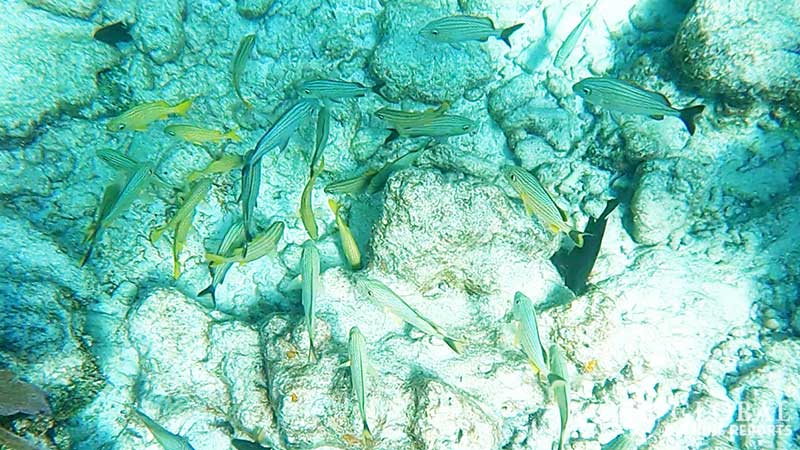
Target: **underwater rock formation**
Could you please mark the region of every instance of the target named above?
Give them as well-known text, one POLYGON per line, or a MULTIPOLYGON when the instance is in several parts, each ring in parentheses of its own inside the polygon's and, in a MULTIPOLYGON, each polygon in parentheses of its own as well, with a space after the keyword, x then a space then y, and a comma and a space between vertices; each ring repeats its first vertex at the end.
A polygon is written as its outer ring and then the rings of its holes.
POLYGON ((100 4, 100 0, 74 0, 70 1, 54 0, 25 0, 26 3, 34 7, 39 8, 57 14, 87 19, 94 13, 100 4))
POLYGON ((138 46, 157 64, 162 64, 175 60, 184 48, 185 38, 183 22, 186 11, 186 0, 179 0, 160 2, 154 2, 146 0, 139 0, 136 9, 136 22, 132 30, 132 35, 138 46))
POLYGON ((236 0, 236 5, 237 12, 247 19, 255 19, 265 15, 273 3, 273 0, 236 0))

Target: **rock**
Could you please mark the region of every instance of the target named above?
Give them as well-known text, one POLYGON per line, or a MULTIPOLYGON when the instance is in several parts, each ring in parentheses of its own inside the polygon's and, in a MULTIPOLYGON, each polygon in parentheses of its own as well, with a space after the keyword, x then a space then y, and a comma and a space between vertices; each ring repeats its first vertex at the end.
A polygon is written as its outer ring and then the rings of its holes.
POLYGON ((43 9, 52 13, 86 19, 90 17, 96 10, 101 0, 72 0, 68 1, 56 0, 25 0, 26 3, 34 7, 43 9))
POLYGON ((507 289, 516 283, 511 280, 519 273, 535 273, 540 261, 545 260, 554 253, 558 241, 534 224, 534 220, 525 215, 521 206, 515 205, 495 186, 474 180, 448 176, 431 171, 406 170, 391 177, 386 189, 383 215, 375 226, 371 244, 373 256, 372 266, 386 273, 397 274, 425 290, 443 282, 451 286, 471 292, 494 292, 507 289))
POLYGON ((158 64, 162 64, 175 60, 180 54, 184 48, 185 38, 183 24, 186 6, 185 0, 179 0, 154 3, 147 0, 139 0, 136 10, 136 22, 132 30, 132 35, 139 48, 150 56, 152 60, 158 64))
POLYGON ((673 49, 676 62, 684 73, 695 80, 702 91, 710 95, 719 94, 726 96, 733 102, 751 102, 755 95, 776 102, 784 101, 789 91, 795 90, 800 80, 800 58, 797 54, 798 30, 800 26, 800 3, 772 0, 753 3, 746 0, 699 0, 694 5, 683 22, 676 37, 673 49), (742 36, 749 37, 743 41, 742 36))
POLYGON ((484 86, 493 76, 494 67, 489 55, 480 42, 471 42, 456 46, 429 41, 416 32, 434 17, 447 15, 444 11, 438 11, 414 2, 397 1, 388 3, 385 7, 380 22, 383 35, 375 50, 370 67, 373 73, 387 85, 383 91, 389 97, 399 99, 409 99, 432 104, 448 101, 452 103, 462 97, 467 91, 484 86))
POLYGON ((273 3, 273 0, 236 0, 236 8, 238 13, 244 17, 250 19, 255 19, 265 15, 273 3))
POLYGON ((74 113, 77 108, 90 103, 97 94, 96 73, 117 63, 118 57, 117 51, 102 43, 91 39, 92 27, 88 22, 54 16, 44 11, 34 9, 19 1, 0 2, 0 14, 3 18, 4 27, 0 37, 0 60, 5 61, 0 67, 0 79, 6 80, 0 86, 0 137, 27 138, 47 116, 55 116, 62 112, 74 113), (70 71, 63 71, 63 67, 70 67, 70 71))

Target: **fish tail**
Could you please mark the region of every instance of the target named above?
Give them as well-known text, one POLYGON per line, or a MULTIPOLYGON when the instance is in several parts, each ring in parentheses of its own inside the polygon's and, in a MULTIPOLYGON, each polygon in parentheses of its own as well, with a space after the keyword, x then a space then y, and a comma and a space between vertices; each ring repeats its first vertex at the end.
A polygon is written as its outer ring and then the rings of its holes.
POLYGON ((173 279, 179 279, 181 270, 180 265, 179 256, 176 252, 173 256, 173 279))
POLYGON ((215 290, 216 286, 213 283, 208 286, 202 290, 197 293, 198 298, 199 296, 210 295, 212 298, 212 302, 215 303, 215 290))
POLYGON ((570 238, 578 248, 582 248, 584 243, 584 236, 588 233, 581 232, 577 230, 571 230, 567 233, 570 238))
POLYGON ((500 35, 500 39, 507 44, 509 48, 511 48, 511 44, 509 39, 512 34, 524 25, 524 23, 520 23, 504 29, 503 29, 500 35))
POLYGON ((223 135, 223 137, 230 139, 235 142, 241 142, 241 137, 236 134, 235 130, 230 130, 223 135))
POLYGON ((91 256, 93 252, 94 244, 94 242, 91 242, 86 252, 81 259, 79 263, 79 267, 83 267, 91 256))
POLYGON ((365 418, 362 422, 363 427, 362 438, 365 443, 370 444, 374 441, 373 436, 369 428, 369 426, 365 418))
POLYGON ((157 242, 166 230, 168 228, 165 226, 161 226, 153 229, 150 234, 149 238, 151 242, 152 243, 153 243, 157 242))
POLYGON ((334 215, 335 216, 337 216, 340 208, 340 204, 334 199, 333 198, 329 198, 328 200, 328 204, 330 208, 334 215))
POLYGON ((706 105, 697 105, 680 110, 679 111, 680 115, 679 117, 686 127, 688 132, 692 135, 694 134, 696 127, 694 122, 697 116, 704 111, 706 105))
POLYGON ((314 348, 313 342, 311 339, 309 342, 309 350, 308 361, 309 363, 313 363, 317 361, 317 357, 316 352, 314 348))
POLYGON ((384 144, 384 145, 395 140, 399 137, 399 132, 395 129, 390 129, 391 131, 390 135, 385 139, 384 144))
POLYGON ((175 114, 181 115, 185 115, 188 110, 192 105, 194 99, 190 98, 176 105, 172 108, 172 112, 175 114))
MULTIPOLYGON (((225 258, 224 256, 212 253, 205 253, 204 257, 209 262, 212 267, 215 267, 225 262, 225 258)), ((212 292, 213 294, 213 289, 212 292)))
POLYGON ((385 82, 381 80, 370 88, 376 94, 385 100, 389 101, 388 100, 381 92, 382 88, 386 86, 385 82))
POLYGON ((445 336, 441 337, 445 343, 454 351, 459 354, 463 353, 464 347, 464 342, 445 336))

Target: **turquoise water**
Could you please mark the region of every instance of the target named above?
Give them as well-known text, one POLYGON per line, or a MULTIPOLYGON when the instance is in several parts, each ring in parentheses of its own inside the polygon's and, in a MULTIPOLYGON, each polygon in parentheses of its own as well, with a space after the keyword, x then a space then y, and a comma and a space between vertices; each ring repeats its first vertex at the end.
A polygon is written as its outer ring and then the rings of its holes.
POLYGON ((790 2, 641 1, 307 1, 149 2, 8 0, 0 5, 0 174, 3 307, 0 311, 0 448, 119 449, 351 449, 800 449, 797 285, 798 154, 797 126, 800 7, 790 2))

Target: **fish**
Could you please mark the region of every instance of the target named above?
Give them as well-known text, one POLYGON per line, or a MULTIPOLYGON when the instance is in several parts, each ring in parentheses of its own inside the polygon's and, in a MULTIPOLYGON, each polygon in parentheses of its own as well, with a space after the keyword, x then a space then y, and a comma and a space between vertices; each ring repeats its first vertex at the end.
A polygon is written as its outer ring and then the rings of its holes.
POLYGON ((379 171, 379 169, 369 169, 361 174, 348 179, 332 182, 325 186, 324 192, 328 194, 349 194, 354 195, 363 193, 365 191, 371 180, 379 171))
POLYGON ((232 60, 231 67, 231 77, 234 90, 238 98, 244 103, 247 108, 252 108, 252 104, 243 97, 240 88, 240 84, 241 78, 246 66, 247 60, 249 59, 255 44, 256 38, 256 34, 248 34, 241 39, 237 49, 232 60))
POLYGON ((564 279, 566 286, 577 295, 585 293, 588 278, 593 268, 601 247, 608 217, 619 204, 619 200, 613 199, 608 201, 605 210, 597 219, 590 217, 583 233, 584 237, 584 246, 572 248, 568 253, 558 253, 550 259, 557 268, 564 279))
POLYGON ((136 408, 132 408, 133 414, 145 425, 156 440, 165 450, 194 450, 189 441, 185 437, 172 433, 167 430, 144 413, 136 408))
POLYGON ((116 117, 109 120, 106 126, 108 131, 143 131, 147 128, 149 124, 157 120, 162 120, 171 115, 185 115, 193 103, 193 99, 187 99, 173 106, 162 100, 153 102, 145 103, 135 106, 116 117))
POLYGON ((209 142, 219 142, 225 139, 229 139, 235 142, 240 142, 241 138, 236 134, 235 130, 230 130, 224 133, 216 130, 207 129, 191 125, 183 124, 168 125, 164 128, 164 132, 171 136, 179 137, 184 140, 193 144, 203 144, 209 142))
POLYGON ((437 325, 423 316, 407 303, 387 286, 380 281, 368 278, 359 278, 356 282, 357 290, 377 306, 398 317, 410 325, 429 335, 436 336, 443 340, 452 350, 459 354, 463 352, 463 342, 457 339, 451 337, 437 325))
POLYGON ((245 162, 242 168, 242 185, 239 200, 242 206, 242 213, 244 228, 245 238, 248 242, 253 238, 254 217, 254 211, 257 205, 257 198, 259 194, 262 172, 260 158, 247 162, 249 158, 245 156, 245 162))
POLYGON ((96 151, 97 158, 99 158, 109 166, 114 169, 119 171, 130 172, 134 171, 141 163, 129 157, 119 150, 108 148, 101 148, 96 151))
POLYGON ((532 300, 521 292, 515 293, 512 311, 513 316, 518 322, 518 327, 516 336, 525 354, 537 373, 545 377, 548 375, 548 371, 546 357, 546 352, 541 342, 537 321, 535 309, 532 300))
POLYGON ((314 152, 311 159, 311 171, 313 174, 313 168, 317 166, 318 160, 322 157, 324 149, 328 142, 330 131, 330 110, 326 107, 321 107, 318 114, 315 132, 315 143, 314 152))
POLYGON ((320 254, 313 240, 306 240, 302 246, 301 265, 302 299, 302 304, 304 309, 305 321, 309 336, 309 362, 313 362, 317 359, 315 351, 314 342, 315 301, 320 294, 321 287, 320 274, 320 254))
POLYGON ((260 159, 267 153, 278 147, 281 149, 285 148, 290 138, 295 132, 300 125, 310 114, 316 103, 314 100, 301 100, 295 104, 281 116, 259 140, 256 145, 255 149, 249 152, 245 164, 249 164, 256 160, 260 159))
POLYGON ((242 156, 235 154, 224 154, 217 159, 211 162, 203 169, 192 171, 187 178, 188 182, 193 182, 200 178, 217 173, 225 173, 242 166, 244 162, 242 156))
POLYGON ((340 240, 344 254, 352 270, 359 270, 362 264, 361 257, 361 253, 357 244, 349 227, 343 218, 342 218, 340 210, 341 206, 335 199, 329 198, 328 201, 329 206, 334 215, 337 227, 339 230, 340 240))
POLYGON ((381 120, 389 124, 394 128, 399 127, 410 127, 423 125, 427 124, 430 120, 440 117, 449 109, 450 103, 444 102, 436 109, 431 108, 424 111, 406 111, 393 109, 384 107, 376 111, 374 115, 381 120))
POLYGON ((542 221, 546 228, 554 233, 563 232, 569 236, 577 247, 582 247, 584 238, 583 234, 567 223, 567 215, 557 205, 553 199, 534 175, 518 166, 507 166, 502 170, 506 178, 521 198, 528 214, 535 214, 542 221))
MULTIPOLYGON (((621 433, 612 440, 605 444, 602 448, 602 450, 635 450, 637 447, 636 443, 634 442, 629 433, 621 433)), ((730 448, 735 448, 731 446, 730 448)))
MULTIPOLYGON (((234 221, 227 229, 220 244, 215 253, 223 258, 229 256, 230 252, 244 244, 244 231, 241 221, 234 221)), ((226 262, 213 266, 209 267, 212 277, 211 284, 199 292, 197 296, 210 295, 212 299, 212 305, 216 305, 215 289, 223 282, 227 272, 233 264, 233 262, 226 262)))
POLYGON ((350 329, 349 336, 349 343, 348 347, 350 371, 353 390, 357 400, 363 428, 363 439, 368 442, 372 441, 372 434, 369 427, 366 415, 367 372, 370 367, 366 346, 366 341, 363 335, 358 328, 354 326, 350 329))
POLYGON ((316 240, 318 237, 318 230, 312 204, 312 198, 313 188, 317 177, 324 169, 324 158, 322 158, 318 167, 314 170, 313 168, 310 176, 303 190, 301 195, 299 213, 304 226, 311 239, 316 240))
POLYGON ((210 262, 210 266, 215 269, 223 265, 231 263, 238 263, 241 265, 257 260, 264 256, 273 255, 276 253, 278 243, 282 237, 285 229, 285 223, 281 221, 275 221, 264 232, 256 236, 250 241, 244 242, 242 247, 238 247, 227 253, 229 254, 216 254, 207 252, 204 257, 210 262))
POLYGON ((182 204, 166 224, 153 229, 150 234, 150 240, 154 243, 159 240, 163 233, 168 230, 175 229, 179 223, 193 214, 196 207, 200 202, 206 198, 211 188, 211 181, 207 179, 201 179, 191 187, 188 195, 182 204))
POLYGON ((125 182, 114 182, 106 188, 97 211, 95 220, 88 229, 83 242, 90 245, 79 263, 82 268, 91 256, 95 244, 101 237, 105 229, 117 218, 127 211, 128 209, 144 188, 150 184, 154 178, 154 173, 152 167, 148 165, 140 165, 135 171, 131 173, 125 182))
POLYGON ((366 188, 367 194, 373 194, 383 190, 386 182, 391 175, 396 172, 411 167, 425 150, 435 141, 430 139, 426 144, 419 148, 408 152, 383 166, 369 181, 366 188))
POLYGON ((179 256, 185 246, 188 234, 191 228, 194 216, 194 209, 186 217, 180 220, 174 228, 173 243, 172 247, 173 251, 173 278, 178 279, 180 275, 180 263, 179 256))
POLYGON ((361 83, 327 79, 316 79, 302 82, 299 87, 300 95, 303 98, 311 98, 321 100, 330 100, 361 97, 371 92, 381 95, 380 90, 385 84, 381 83, 371 87, 366 86, 361 83))
POLYGON ((581 36, 589 21, 590 16, 599 1, 600 0, 595 0, 583 17, 571 32, 567 36, 562 43, 557 52, 553 62, 554 66, 561 68, 573 51, 581 36))
POLYGON ((466 134, 472 132, 476 127, 476 123, 469 119, 461 116, 453 115, 444 115, 432 118, 425 123, 416 125, 404 126, 400 126, 393 128, 388 128, 393 131, 386 139, 384 143, 388 143, 399 137, 420 137, 424 136, 433 137, 441 140, 445 138, 466 134))
POLYGON ((420 30, 419 34, 424 37, 432 41, 444 43, 456 43, 468 41, 479 41, 486 42, 488 38, 493 37, 500 39, 511 49, 511 44, 509 39, 512 34, 525 24, 521 23, 506 28, 496 29, 493 22, 490 18, 464 15, 456 15, 431 21, 420 30))
POLYGON ((239 439, 232 439, 231 444, 235 449, 240 450, 272 450, 272 447, 265 447, 253 442, 245 440, 239 439))
POLYGON ((683 123, 690 135, 694 134, 696 130, 695 119, 704 111, 705 106, 701 104, 680 109, 671 106, 670 101, 662 94, 644 89, 630 82, 614 78, 598 77, 589 77, 573 85, 573 92, 588 102, 611 111, 630 114, 645 115, 657 120, 661 120, 666 116, 678 117, 683 123))
POLYGON ((557 345, 554 344, 549 347, 549 365, 550 373, 548 377, 549 384, 553 389, 555 399, 559 409, 560 423, 560 432, 558 444, 558 450, 563 450, 564 440, 568 423, 569 409, 569 399, 568 394, 569 390, 568 375, 565 360, 561 350, 557 345))

